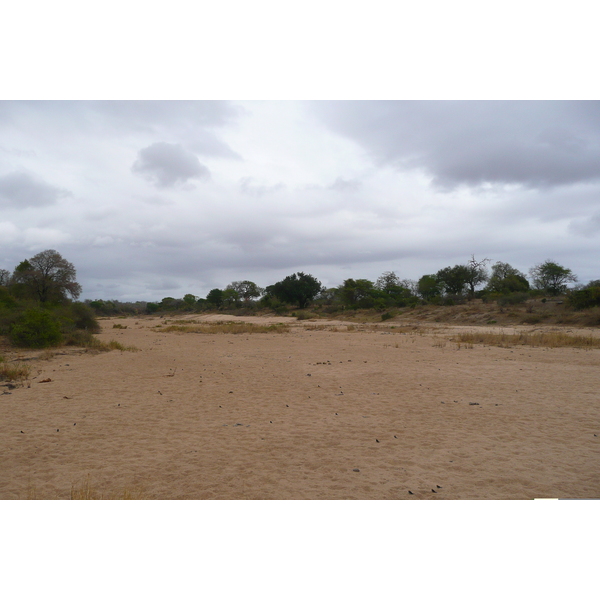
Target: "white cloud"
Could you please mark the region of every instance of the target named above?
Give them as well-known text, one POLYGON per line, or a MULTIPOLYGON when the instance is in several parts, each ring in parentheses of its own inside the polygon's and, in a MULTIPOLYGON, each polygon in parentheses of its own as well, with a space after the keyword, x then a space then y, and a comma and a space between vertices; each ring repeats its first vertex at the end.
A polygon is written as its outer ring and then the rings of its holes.
POLYGON ((11 222, 4 221, 0 223, 0 244, 7 246, 16 242, 19 237, 20 232, 18 228, 15 224, 11 222))
POLYGON ((23 242, 25 246, 31 249, 46 247, 53 248, 54 246, 63 244, 71 239, 71 235, 62 231, 56 229, 32 227, 24 230, 23 235, 23 242))

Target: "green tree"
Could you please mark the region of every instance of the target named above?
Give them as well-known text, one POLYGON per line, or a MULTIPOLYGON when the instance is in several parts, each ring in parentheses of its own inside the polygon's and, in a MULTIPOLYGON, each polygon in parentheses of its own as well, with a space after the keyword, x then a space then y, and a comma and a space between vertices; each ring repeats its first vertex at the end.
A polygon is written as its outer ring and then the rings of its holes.
POLYGON ((193 308, 197 301, 197 297, 195 295, 191 294, 187 294, 183 296, 183 301, 185 304, 187 309, 188 308, 193 308))
POLYGON ((219 308, 223 305, 223 290, 216 288, 210 291, 207 296, 206 299, 208 303, 215 306, 219 308))
POLYGON ((228 286, 222 293, 222 304, 228 307, 237 306, 240 300, 240 297, 237 291, 228 286))
POLYGON ((424 300, 429 301, 440 297, 443 291, 443 285, 434 274, 430 274, 424 275, 418 280, 417 286, 417 290, 419 294, 424 300))
POLYGON ((376 288, 387 293, 393 293, 397 289, 402 287, 402 283, 398 276, 392 271, 386 271, 378 278, 375 284, 375 288, 376 288))
POLYGON ((466 290, 472 275, 468 268, 464 265, 456 265, 453 267, 447 267, 438 271, 436 274, 436 278, 442 285, 445 294, 458 295, 462 295, 466 290))
POLYGON ((74 299, 78 298, 81 292, 81 286, 76 280, 76 270, 72 263, 68 262, 56 250, 46 250, 37 254, 29 260, 25 260, 16 267, 12 280, 21 291, 43 303, 51 301, 56 302, 66 301, 68 295, 74 299))
POLYGON ((567 288, 567 283, 572 282, 576 282, 577 278, 570 269, 566 268, 551 260, 547 260, 542 263, 530 269, 530 275, 535 288, 546 291, 549 295, 559 295, 565 293, 567 288))
POLYGON ((164 297, 159 304, 160 310, 173 311, 181 308, 183 304, 183 300, 172 298, 174 297, 164 297))
POLYGON ((265 292, 257 284, 251 281, 245 280, 243 281, 235 281, 228 285, 226 289, 230 289, 235 291, 240 299, 242 299, 245 303, 249 303, 252 299, 260 297, 265 292))
POLYGON ((273 285, 267 287, 266 292, 271 295, 276 297, 283 302, 287 302, 293 304, 297 304, 300 309, 306 308, 311 301, 321 292, 322 288, 321 282, 311 275, 299 272, 288 276, 281 281, 273 285))
POLYGON ((365 304, 365 300, 373 297, 373 293, 376 289, 372 281, 365 279, 359 279, 355 280, 350 278, 344 281, 342 285, 339 289, 341 298, 344 303, 353 306, 359 305, 360 303, 365 304))
POLYGON ((149 314, 153 314, 157 312, 160 308, 160 307, 158 303, 148 302, 146 306, 146 309, 149 314))
POLYGON ((387 297, 388 303, 391 302, 399 306, 404 305, 412 299, 414 299, 414 291, 417 288, 415 282, 406 279, 402 280, 393 272, 384 272, 377 280, 375 284, 376 289, 384 293, 387 297))
POLYGON ((492 272, 485 290, 490 292, 502 294, 509 294, 517 292, 524 292, 528 291, 530 286, 524 274, 509 264, 498 261, 492 267, 492 272))

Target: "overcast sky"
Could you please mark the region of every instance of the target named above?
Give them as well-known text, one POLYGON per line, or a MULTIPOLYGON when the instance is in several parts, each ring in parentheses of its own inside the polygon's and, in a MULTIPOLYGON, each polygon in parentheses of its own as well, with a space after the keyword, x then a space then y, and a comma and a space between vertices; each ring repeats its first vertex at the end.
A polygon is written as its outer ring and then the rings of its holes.
POLYGON ((349 277, 375 279, 386 270, 411 279, 469 260, 470 256, 508 262, 524 272, 548 257, 572 269, 583 283, 600 277, 600 101, 519 101, 1 101, 0 106, 0 267, 12 271, 20 261, 46 249, 55 249, 75 265, 85 299, 154 300, 191 293, 201 297, 236 280, 249 279, 264 287, 296 271, 310 272, 329 288, 349 277))

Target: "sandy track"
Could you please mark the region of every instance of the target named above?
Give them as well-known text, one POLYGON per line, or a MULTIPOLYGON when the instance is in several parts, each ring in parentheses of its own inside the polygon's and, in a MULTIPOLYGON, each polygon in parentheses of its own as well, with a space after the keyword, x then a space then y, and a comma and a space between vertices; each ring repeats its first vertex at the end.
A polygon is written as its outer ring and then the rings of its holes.
MULTIPOLYGON (((291 333, 223 335, 160 333, 158 316, 139 319, 103 319, 101 339, 136 345, 142 351, 93 354, 70 350, 49 360, 32 360, 33 376, 31 386, 0 392, 0 498, 69 498, 72 484, 79 485, 88 474, 94 487, 106 496, 117 495, 123 490, 142 491, 145 498, 176 499, 518 499, 541 497, 600 498, 600 350, 474 347, 466 350, 447 340, 453 329, 368 328, 346 331, 347 324, 276 317, 266 321, 291 323, 291 333), (116 322, 128 329, 112 329, 116 322)), ((264 323, 262 316, 230 319, 264 323)), ((25 358, 40 354, 24 351, 25 358)), ((224 320, 214 314, 206 320, 224 320)))

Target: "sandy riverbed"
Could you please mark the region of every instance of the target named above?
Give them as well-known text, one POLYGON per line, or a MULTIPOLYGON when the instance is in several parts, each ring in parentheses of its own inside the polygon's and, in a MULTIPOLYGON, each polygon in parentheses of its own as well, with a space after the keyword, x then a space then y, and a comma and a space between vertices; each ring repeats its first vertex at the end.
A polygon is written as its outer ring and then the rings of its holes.
MULTIPOLYGON (((138 347, 140 352, 111 351, 97 354, 66 348, 48 360, 37 360, 38 352, 3 351, 7 359, 33 359, 30 387, 0 388, 0 499, 70 498, 72 486, 79 489, 86 480, 104 497, 118 497, 123 491, 149 499, 457 499, 600 498, 600 350, 531 348, 460 347, 448 340, 455 328, 414 328, 386 322, 377 327, 355 325, 353 331, 341 322, 311 322, 282 317, 230 319, 256 323, 283 322, 291 324, 289 333, 218 334, 164 333, 157 327, 164 319, 146 317, 135 319, 104 319, 100 338, 138 347), (113 329, 115 323, 128 328, 113 329)), ((212 315, 204 320, 222 320, 226 317, 212 315)))

